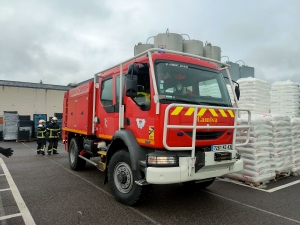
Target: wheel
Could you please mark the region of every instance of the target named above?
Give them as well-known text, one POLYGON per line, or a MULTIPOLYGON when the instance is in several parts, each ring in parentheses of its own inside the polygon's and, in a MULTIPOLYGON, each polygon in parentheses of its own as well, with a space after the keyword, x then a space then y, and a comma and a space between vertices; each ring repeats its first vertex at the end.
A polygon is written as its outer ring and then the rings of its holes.
POLYGON ((137 185, 134 181, 142 178, 141 177, 135 178, 134 174, 131 168, 131 162, 129 152, 125 150, 120 150, 113 155, 109 163, 108 168, 108 180, 111 191, 116 200, 126 205, 132 206, 133 205, 146 199, 147 195, 149 195, 150 191, 150 186, 144 186, 144 187, 137 185))
POLYGON ((83 148, 82 142, 78 137, 74 137, 73 139, 72 137, 69 147, 69 163, 72 170, 80 170, 84 168, 86 163, 86 161, 78 156, 80 152, 83 148))
POLYGON ((192 181, 181 183, 186 187, 192 189, 204 189, 209 186, 214 182, 215 178, 212 178, 208 180, 206 178, 205 181, 201 182, 201 180, 197 181, 192 181))

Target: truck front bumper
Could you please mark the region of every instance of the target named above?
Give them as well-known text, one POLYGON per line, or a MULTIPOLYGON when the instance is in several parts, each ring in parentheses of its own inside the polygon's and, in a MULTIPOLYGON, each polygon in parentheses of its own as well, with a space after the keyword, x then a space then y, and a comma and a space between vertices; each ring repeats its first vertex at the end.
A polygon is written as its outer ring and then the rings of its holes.
MULTIPOLYGON (((205 152, 204 155, 203 166, 197 168, 197 160, 195 165, 190 165, 193 158, 189 157, 179 157, 179 166, 173 167, 147 167, 145 171, 146 177, 146 182, 153 184, 165 184, 178 183, 209 178, 221 176, 226 174, 233 173, 239 171, 243 169, 243 160, 234 158, 230 160, 215 161, 215 152, 205 152)), ((235 157, 237 156, 237 152, 233 150, 232 152, 235 157)))

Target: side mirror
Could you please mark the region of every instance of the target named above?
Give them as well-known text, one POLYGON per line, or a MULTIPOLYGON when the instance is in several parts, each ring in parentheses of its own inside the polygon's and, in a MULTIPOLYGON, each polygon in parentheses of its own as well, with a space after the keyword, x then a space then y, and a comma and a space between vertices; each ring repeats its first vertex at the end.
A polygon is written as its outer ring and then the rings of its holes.
POLYGON ((142 85, 137 85, 137 91, 139 92, 143 92, 144 90, 144 86, 142 85))
POLYGON ((239 86, 235 86, 235 92, 237 99, 238 101, 240 97, 240 91, 239 86))
POLYGON ((133 98, 137 96, 138 88, 138 79, 137 75, 127 75, 126 78, 127 76, 126 83, 126 95, 127 97, 131 97, 133 98))

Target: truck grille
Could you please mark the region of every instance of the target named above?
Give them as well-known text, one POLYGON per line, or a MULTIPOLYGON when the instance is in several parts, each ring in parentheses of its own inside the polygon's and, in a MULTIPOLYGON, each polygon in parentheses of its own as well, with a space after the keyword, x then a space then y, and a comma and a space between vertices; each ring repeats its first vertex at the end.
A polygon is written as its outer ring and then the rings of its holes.
MULTIPOLYGON (((196 132, 196 140, 211 140, 216 139, 223 135, 225 133, 223 132, 196 132)), ((186 132, 187 135, 191 137, 192 137, 192 132, 186 132)))

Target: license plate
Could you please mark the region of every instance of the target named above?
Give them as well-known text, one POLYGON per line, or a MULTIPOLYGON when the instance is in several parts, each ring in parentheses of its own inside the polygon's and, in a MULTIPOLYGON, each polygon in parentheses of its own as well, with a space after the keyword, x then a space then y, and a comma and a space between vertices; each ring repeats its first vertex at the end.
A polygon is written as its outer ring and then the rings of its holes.
POLYGON ((219 151, 228 150, 232 150, 232 145, 230 144, 226 144, 224 145, 212 145, 211 147, 211 151, 219 151))

